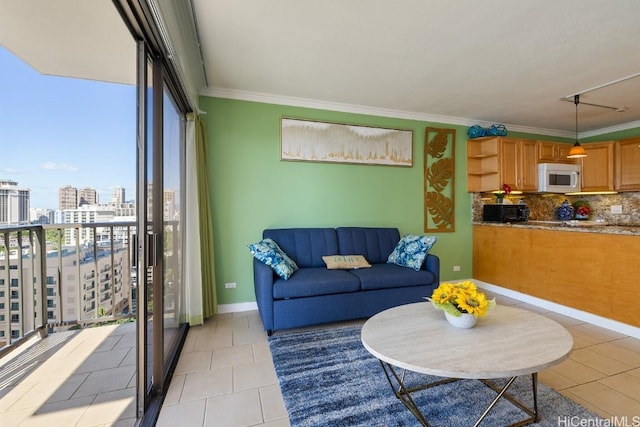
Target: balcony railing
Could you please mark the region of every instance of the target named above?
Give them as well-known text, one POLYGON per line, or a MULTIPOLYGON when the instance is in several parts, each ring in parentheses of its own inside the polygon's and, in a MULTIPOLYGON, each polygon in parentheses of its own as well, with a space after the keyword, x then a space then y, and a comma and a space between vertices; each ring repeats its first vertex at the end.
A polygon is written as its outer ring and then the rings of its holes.
POLYGON ((133 248, 129 245, 135 233, 135 222, 111 222, 105 223, 34 225, 0 227, 0 315, 0 344, 0 358, 39 332, 42 337, 49 333, 68 329, 74 326, 121 319, 135 316, 136 274, 131 264, 133 248), (100 272, 100 286, 95 286, 95 272, 100 272), (85 240, 80 236, 91 236, 85 240))

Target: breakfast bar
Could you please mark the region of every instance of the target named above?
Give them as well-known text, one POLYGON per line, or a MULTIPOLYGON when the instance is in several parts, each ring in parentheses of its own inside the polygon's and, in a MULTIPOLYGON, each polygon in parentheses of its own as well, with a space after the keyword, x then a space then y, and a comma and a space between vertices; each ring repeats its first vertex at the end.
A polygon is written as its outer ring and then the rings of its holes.
POLYGON ((640 271, 638 256, 640 252, 640 227, 599 225, 589 226, 573 225, 557 222, 531 221, 514 224, 477 222, 473 224, 473 277, 478 280, 610 319, 640 328, 640 311, 625 309, 622 302, 635 300, 640 290, 637 278, 640 271))

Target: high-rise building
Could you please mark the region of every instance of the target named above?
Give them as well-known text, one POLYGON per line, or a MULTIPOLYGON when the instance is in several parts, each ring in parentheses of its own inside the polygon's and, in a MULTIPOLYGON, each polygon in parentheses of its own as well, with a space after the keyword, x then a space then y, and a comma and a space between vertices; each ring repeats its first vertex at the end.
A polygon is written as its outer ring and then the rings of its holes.
POLYGON ((29 222, 30 198, 30 190, 18 188, 17 182, 9 180, 0 180, 0 224, 4 225, 25 224, 29 222))
POLYGON ((176 198, 175 191, 171 189, 166 189, 163 193, 163 202, 164 220, 172 220, 176 219, 176 198))
POLYGON ((42 208, 30 208, 30 224, 51 224, 55 222, 54 213, 53 209, 42 208))
POLYGON ((97 191, 91 188, 85 187, 78 191, 78 207, 85 205, 94 205, 98 203, 98 198, 97 191))
POLYGON ((111 201, 112 205, 117 206, 121 205, 121 204, 125 203, 125 189, 121 187, 117 186, 112 189, 112 199, 111 201))
POLYGON ((59 210, 72 209, 76 209, 78 206, 78 192, 76 188, 69 185, 64 186, 59 189, 59 210))

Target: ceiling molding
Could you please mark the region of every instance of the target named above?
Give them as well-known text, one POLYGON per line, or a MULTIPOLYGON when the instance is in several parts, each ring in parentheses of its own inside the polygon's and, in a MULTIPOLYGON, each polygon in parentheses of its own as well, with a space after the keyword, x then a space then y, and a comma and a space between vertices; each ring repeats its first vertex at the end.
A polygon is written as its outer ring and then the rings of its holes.
POLYGON ((621 131, 637 128, 640 128, 640 121, 631 122, 609 127, 594 130, 590 131, 582 132, 579 135, 580 138, 584 138, 588 137, 595 136, 621 131))
MULTIPOLYGON (((495 123, 472 120, 465 118, 448 116, 432 115, 408 111, 378 108, 366 106, 332 102, 310 99, 269 94, 220 88, 206 88, 200 91, 200 95, 221 98, 273 104, 343 112, 404 119, 464 126, 478 125, 488 127, 495 123)), ((573 137, 575 133, 551 129, 547 129, 507 124, 502 123, 511 131, 569 138, 573 137)))

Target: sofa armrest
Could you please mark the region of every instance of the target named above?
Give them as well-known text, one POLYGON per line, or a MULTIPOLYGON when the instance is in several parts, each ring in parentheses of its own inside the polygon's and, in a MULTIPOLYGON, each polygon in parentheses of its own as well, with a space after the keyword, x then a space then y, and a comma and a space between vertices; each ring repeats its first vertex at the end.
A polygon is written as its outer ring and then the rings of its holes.
POLYGON ((433 273, 435 279, 434 283, 436 288, 439 284, 439 280, 440 262, 438 256, 432 254, 428 254, 423 265, 424 269, 433 273))
POLYGON ((256 300, 265 330, 271 332, 274 326, 273 311, 273 287, 275 274, 272 268, 254 258, 253 259, 254 285, 256 300))

